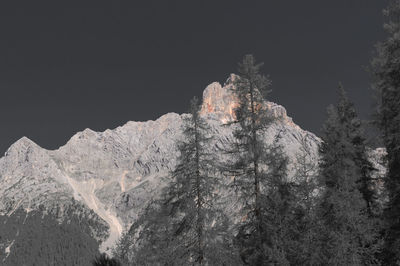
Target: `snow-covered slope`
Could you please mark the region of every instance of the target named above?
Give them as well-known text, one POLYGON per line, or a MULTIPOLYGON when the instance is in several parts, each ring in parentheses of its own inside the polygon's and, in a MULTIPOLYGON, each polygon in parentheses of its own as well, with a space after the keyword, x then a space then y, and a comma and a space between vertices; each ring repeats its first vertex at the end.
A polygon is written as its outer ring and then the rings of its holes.
MULTIPOLYGON (((169 173, 175 167, 177 156, 176 141, 182 139, 181 124, 183 115, 168 113, 155 121, 137 122, 129 122, 115 129, 98 132, 87 129, 74 135, 65 145, 56 150, 45 150, 25 137, 14 143, 0 160, 0 212, 5 216, 21 206, 27 210, 40 209, 57 215, 60 220, 68 219, 67 214, 74 213, 82 218, 90 221, 92 235, 102 243, 100 247, 101 251, 106 251, 113 246, 123 230, 127 229, 136 219, 149 200, 157 196, 161 189, 169 181, 169 173)), ((233 109, 237 103, 230 90, 235 75, 231 75, 224 85, 214 82, 205 89, 203 97, 202 115, 207 118, 215 138, 212 149, 218 152, 218 147, 224 146, 232 136, 232 127, 222 125, 233 118, 233 109)), ((296 156, 303 146, 316 161, 318 157, 318 146, 321 140, 310 132, 303 130, 287 116, 285 108, 275 103, 265 102, 267 113, 276 118, 265 134, 265 142, 272 141, 278 134, 293 168, 296 163, 296 156)))

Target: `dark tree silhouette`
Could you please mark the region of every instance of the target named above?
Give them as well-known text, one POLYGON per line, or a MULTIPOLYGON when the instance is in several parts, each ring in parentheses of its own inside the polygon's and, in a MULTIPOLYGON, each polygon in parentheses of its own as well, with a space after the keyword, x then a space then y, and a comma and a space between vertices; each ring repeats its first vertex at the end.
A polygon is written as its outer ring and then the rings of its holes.
POLYGON ((321 198, 319 204, 318 215, 320 226, 320 237, 319 256, 323 265, 369 265, 378 263, 375 256, 379 249, 377 240, 379 228, 368 212, 368 202, 365 198, 362 182, 364 174, 364 167, 360 162, 359 151, 360 153, 358 127, 353 125, 358 123, 354 109, 348 100, 344 91, 341 87, 339 91, 340 97, 338 105, 328 107, 328 117, 323 127, 322 142, 320 148, 320 154, 321 158, 320 169, 321 198))
POLYGON ((121 264, 114 258, 110 258, 107 254, 103 253, 102 254, 98 256, 93 260, 92 265, 95 266, 121 266, 121 264))
POLYGON ((377 122, 382 133, 382 137, 387 153, 387 162, 388 168, 385 185, 388 195, 388 201, 386 205, 384 213, 385 227, 385 245, 383 253, 384 263, 389 265, 400 264, 400 181, 400 59, 400 0, 391 0, 388 7, 383 11, 388 21, 383 25, 388 35, 387 39, 377 45, 377 53, 375 57, 372 61, 372 66, 375 79, 374 86, 378 95, 378 108, 377 113, 378 117, 377 122))

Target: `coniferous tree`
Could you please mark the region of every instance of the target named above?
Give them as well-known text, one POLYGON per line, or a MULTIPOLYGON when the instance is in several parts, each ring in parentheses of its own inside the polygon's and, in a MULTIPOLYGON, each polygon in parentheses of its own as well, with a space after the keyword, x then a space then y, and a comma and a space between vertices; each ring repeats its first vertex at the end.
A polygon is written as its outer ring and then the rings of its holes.
POLYGON ((278 134, 271 145, 265 145, 265 153, 263 163, 266 167, 261 180, 260 202, 259 204, 260 208, 261 224, 260 229, 262 234, 261 239, 263 247, 263 260, 255 261, 257 265, 290 265, 291 263, 289 256, 290 250, 293 247, 295 231, 293 225, 294 217, 292 213, 295 199, 294 194, 294 182, 288 180, 287 173, 287 167, 288 159, 284 154, 282 147, 277 143, 281 136, 278 134))
POLYGON ((173 229, 174 233, 174 242, 178 243, 183 247, 176 252, 182 263, 192 261, 200 265, 210 263, 218 264, 217 261, 228 263, 231 259, 233 250, 229 250, 226 246, 225 222, 225 218, 222 212, 217 207, 217 191, 219 188, 219 180, 215 175, 215 165, 216 159, 209 151, 211 141, 210 134, 210 129, 206 122, 199 114, 200 108, 196 97, 191 103, 191 116, 185 119, 184 133, 185 141, 181 143, 179 149, 181 154, 178 160, 179 162, 173 173, 174 181, 168 192, 168 201, 173 205, 171 216, 174 219, 178 218, 173 229))
POLYGON ((198 265, 235 265, 237 258, 237 254, 230 244, 231 238, 228 233, 228 225, 227 220, 223 213, 218 207, 217 192, 219 188, 219 179, 215 175, 215 158, 209 152, 211 138, 208 125, 200 115, 198 102, 195 98, 191 103, 191 115, 184 117, 183 133, 184 139, 178 146, 180 154, 176 168, 172 173, 172 183, 162 192, 162 198, 150 205, 146 212, 133 227, 130 234, 138 234, 137 246, 132 257, 133 261, 138 265, 145 263, 167 265, 187 265, 191 264, 198 265))
POLYGON ((265 115, 261 110, 263 106, 264 100, 263 96, 268 92, 270 81, 264 76, 260 74, 260 69, 263 64, 256 64, 254 57, 247 54, 239 65, 239 74, 234 81, 233 91, 238 99, 238 106, 235 110, 236 119, 234 123, 238 124, 238 127, 233 133, 235 140, 234 146, 231 152, 237 158, 234 164, 229 170, 234 177, 234 183, 240 190, 240 196, 244 203, 244 217, 245 222, 241 226, 239 234, 239 241, 241 241, 242 251, 242 258, 245 262, 255 264, 262 264, 266 260, 266 252, 263 247, 264 246, 263 235, 265 230, 261 229, 262 224, 261 207, 261 182, 264 174, 260 166, 263 160, 264 150, 264 141, 261 139, 263 131, 267 126, 269 122, 265 115))
POLYGON ((296 155, 296 162, 295 166, 293 195, 294 201, 292 207, 292 215, 289 227, 292 227, 292 239, 288 249, 288 257, 291 265, 318 265, 319 260, 316 255, 316 251, 318 247, 316 240, 318 236, 316 214, 316 197, 318 166, 317 158, 314 157, 312 153, 312 148, 309 144, 306 136, 303 136, 300 140, 300 148, 296 155))
POLYGON ((264 265, 270 263, 287 263, 283 250, 279 243, 282 239, 277 226, 281 225, 287 193, 285 190, 287 185, 286 178, 286 171, 287 159, 283 154, 280 146, 273 140, 271 145, 266 145, 265 132, 273 119, 266 112, 264 97, 269 93, 270 80, 259 72, 262 64, 256 64, 254 57, 247 54, 239 65, 239 76, 236 76, 232 89, 238 100, 238 105, 235 109, 235 120, 228 124, 235 124, 236 126, 233 132, 234 139, 232 145, 227 151, 233 157, 233 162, 222 169, 233 177, 233 186, 238 189, 238 196, 243 205, 243 216, 238 226, 237 242, 240 249, 242 261, 246 264, 255 265, 264 265))
POLYGON ((372 61, 372 66, 375 79, 374 86, 378 95, 378 117, 377 121, 382 134, 383 142, 387 152, 387 162, 388 168, 385 185, 388 195, 388 201, 384 213, 384 219, 386 224, 385 243, 383 254, 385 264, 400 264, 400 159, 400 59, 400 0, 391 0, 388 7, 384 11, 387 21, 384 26, 385 30, 389 35, 385 41, 378 43, 376 56, 372 61))
POLYGON ((103 253, 102 254, 94 259, 92 263, 93 265, 94 266, 121 266, 121 264, 114 258, 110 258, 107 254, 103 253))
POLYGON ((376 171, 369 160, 366 143, 366 139, 363 132, 362 123, 358 116, 353 103, 349 100, 347 95, 341 84, 339 86, 339 101, 337 107, 339 113, 343 114, 340 118, 340 123, 344 125, 343 134, 346 134, 353 148, 354 148, 353 159, 360 174, 360 177, 357 181, 359 190, 362 194, 367 206, 367 211, 370 216, 375 215, 377 211, 375 206, 377 196, 374 187, 374 183, 373 172, 376 171))
POLYGON ((281 137, 280 131, 271 145, 266 145, 265 153, 266 153, 264 164, 268 166, 267 170, 265 173, 264 188, 262 192, 261 211, 263 218, 263 228, 265 228, 264 236, 265 244, 264 249, 268 259, 262 263, 269 265, 316 265, 316 259, 314 255, 316 246, 315 242, 317 234, 315 228, 316 223, 315 216, 315 201, 313 195, 316 189, 315 178, 317 170, 317 166, 312 157, 306 143, 305 139, 302 139, 302 145, 297 156, 297 162, 295 166, 296 171, 293 177, 287 176, 287 169, 288 159, 282 149, 282 146, 278 144, 281 137))
POLYGON ((128 232, 126 232, 122 235, 113 251, 113 256, 119 260, 124 265, 174 265, 169 256, 170 248, 173 248, 171 241, 172 231, 171 225, 168 215, 169 217, 170 206, 160 199, 151 201, 146 207, 143 213, 140 214, 139 218, 131 227, 128 232))
MULTIPOLYGON (((94 256, 99 255, 98 248, 98 242, 91 235, 86 233, 85 225, 75 217, 71 216, 68 220, 60 224, 56 217, 50 214, 36 210, 33 210, 28 213, 21 206, 9 215, 0 216, 0 240, 5 244, 8 239, 11 243, 9 252, 0 252, 0 264, 5 266, 26 265, 90 265, 94 256)), ((39 209, 45 209, 42 205, 39 209)))
POLYGON ((341 88, 339 104, 328 107, 328 117, 323 127, 323 141, 320 148, 321 161, 320 165, 321 171, 320 175, 322 188, 318 212, 318 217, 320 221, 320 244, 319 255, 320 263, 327 265, 369 265, 378 263, 375 257, 379 247, 377 240, 378 228, 368 213, 368 205, 363 195, 360 183, 363 177, 363 168, 358 160, 358 146, 356 141, 358 133, 353 124, 357 122, 355 112, 341 88))

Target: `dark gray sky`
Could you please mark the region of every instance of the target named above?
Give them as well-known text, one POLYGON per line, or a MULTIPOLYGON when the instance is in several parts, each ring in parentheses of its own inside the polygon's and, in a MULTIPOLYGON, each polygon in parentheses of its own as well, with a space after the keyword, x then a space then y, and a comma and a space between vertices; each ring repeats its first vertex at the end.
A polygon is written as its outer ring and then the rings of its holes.
POLYGON ((382 10, 388 1, 380 0, 322 0, 219 1, 164 1, 30 1, 1 1, 0 9, 0 154, 15 141, 25 135, 43 147, 54 149, 62 145, 75 133, 88 127, 97 131, 119 126, 130 120, 142 120, 155 119, 167 112, 185 112, 191 97, 195 95, 201 96, 203 89, 213 81, 224 82, 230 73, 235 72, 237 64, 244 54, 253 53, 259 61, 265 61, 264 72, 270 75, 273 82, 271 100, 284 105, 296 123, 305 129, 318 133, 325 116, 325 106, 335 101, 337 84, 341 81, 358 107, 363 119, 371 113, 372 100, 368 73, 362 68, 369 64, 375 43, 384 38, 382 10))

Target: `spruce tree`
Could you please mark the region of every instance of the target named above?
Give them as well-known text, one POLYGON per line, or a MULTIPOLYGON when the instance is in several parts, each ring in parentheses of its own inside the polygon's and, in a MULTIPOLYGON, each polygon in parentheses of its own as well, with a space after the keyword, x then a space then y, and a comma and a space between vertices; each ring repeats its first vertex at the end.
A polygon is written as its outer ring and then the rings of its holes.
POLYGON ((388 7, 383 11, 388 21, 383 25, 388 35, 386 40, 378 44, 376 57, 372 61, 372 66, 375 79, 374 86, 378 95, 378 108, 377 112, 378 116, 378 125, 382 133, 383 142, 387 152, 387 162, 388 168, 385 185, 388 195, 388 201, 384 213, 384 219, 386 224, 385 241, 383 256, 385 264, 400 264, 400 159, 400 59, 400 0, 391 0, 388 7))
POLYGON ((316 213, 316 199, 315 195, 317 190, 317 185, 318 163, 317 159, 313 156, 312 151, 306 136, 302 136, 300 139, 300 148, 296 155, 295 173, 293 178, 294 184, 292 190, 293 198, 290 223, 288 227, 291 227, 292 236, 289 243, 288 259, 292 265, 317 265, 319 261, 317 255, 316 257, 318 247, 317 240, 318 235, 316 213))
POLYGON ((354 149, 353 157, 352 158, 359 172, 360 176, 357 181, 359 190, 362 194, 367 206, 367 211, 370 216, 375 215, 377 211, 375 207, 376 199, 376 192, 374 189, 374 181, 373 174, 375 170, 368 158, 368 153, 366 143, 366 138, 365 138, 361 120, 359 119, 353 103, 349 100, 346 92, 340 83, 339 88, 339 100, 337 106, 338 113, 342 114, 339 119, 341 124, 344 125, 343 130, 343 134, 347 134, 346 135, 354 149))
POLYGON ((99 256, 98 256, 93 260, 92 265, 95 266, 121 266, 121 265, 116 259, 108 257, 108 255, 104 253, 103 253, 99 256))
POLYGON ((173 219, 177 219, 174 230, 175 237, 174 242, 178 243, 182 246, 182 250, 177 250, 178 256, 183 263, 190 261, 200 265, 206 264, 233 263, 231 251, 227 245, 229 237, 226 233, 226 220, 223 213, 218 207, 218 197, 217 192, 219 188, 219 178, 216 177, 215 166, 216 158, 209 152, 211 144, 210 129, 207 123, 199 114, 200 107, 196 98, 191 102, 191 116, 185 119, 184 133, 185 141, 179 145, 179 149, 181 154, 178 160, 179 162, 173 173, 174 181, 168 192, 169 202, 173 205, 171 216, 173 219))
POLYGON ((239 65, 239 75, 235 77, 232 89, 238 100, 238 105, 235 109, 235 120, 229 124, 234 124, 233 140, 226 152, 231 155, 232 161, 222 169, 229 175, 233 177, 233 186, 238 190, 238 197, 243 207, 241 221, 238 225, 237 243, 240 249, 242 261, 246 264, 253 265, 264 265, 270 263, 286 263, 285 255, 278 242, 282 239, 277 226, 281 225, 282 211, 281 207, 285 205, 286 173, 287 158, 283 154, 281 147, 273 139, 268 146, 264 133, 273 120, 266 111, 264 97, 269 93, 270 80, 259 72, 262 64, 257 64, 252 55, 246 55, 239 65), (277 199, 281 200, 275 203, 277 199))
POLYGON ((135 225, 131 228, 130 239, 135 239, 131 235, 138 234, 136 241, 137 245, 131 258, 138 266, 144 263, 167 265, 235 265, 237 258, 237 254, 230 244, 231 238, 228 233, 228 224, 225 216, 218 206, 218 199, 217 192, 219 188, 219 179, 215 174, 215 159, 209 151, 211 138, 209 126, 199 113, 199 105, 196 98, 191 103, 191 114, 184 117, 183 128, 184 140, 178 146, 180 154, 176 168, 172 173, 172 182, 163 191, 161 199, 150 205, 146 212, 135 225))
POLYGON ((144 211, 139 216, 138 220, 133 224, 129 230, 122 235, 113 251, 113 256, 117 259, 124 265, 174 265, 173 260, 170 255, 175 247, 174 247, 172 242, 173 238, 173 234, 171 221, 169 217, 171 206, 166 203, 162 198, 149 202, 144 211))
POLYGON ((264 76, 260 74, 260 69, 263 64, 256 64, 254 57, 247 54, 239 65, 239 74, 234 81, 233 91, 238 100, 238 106, 235 110, 236 120, 233 122, 239 125, 233 133, 235 140, 234 146, 231 152, 237 158, 234 164, 229 170, 234 177, 234 183, 240 190, 240 196, 244 203, 245 214, 245 221, 241 226, 241 230, 239 234, 239 240, 242 241, 242 257, 245 262, 255 264, 262 264, 266 259, 266 253, 264 249, 262 222, 260 198, 261 191, 260 184, 263 177, 263 172, 260 166, 263 159, 264 141, 261 139, 263 131, 269 122, 266 118, 265 113, 261 111, 264 101, 263 95, 268 91, 270 81, 264 76), (243 247, 245 243, 248 247, 243 247))
POLYGON ((293 209, 295 197, 294 190, 294 182, 288 180, 287 173, 287 169, 288 159, 282 150, 282 146, 278 144, 281 135, 278 134, 271 145, 265 145, 265 153, 263 163, 267 168, 263 173, 263 177, 261 181, 262 187, 260 194, 260 205, 261 227, 261 238, 263 246, 263 253, 264 260, 257 261, 257 265, 291 265, 290 256, 290 251, 293 247, 294 239, 296 233, 293 226, 293 221, 295 218, 293 215, 293 209))
POLYGON ((357 120, 354 109, 348 101, 342 88, 340 90, 340 99, 338 105, 328 107, 328 117, 323 127, 323 133, 320 151, 321 160, 320 165, 321 171, 320 175, 322 188, 318 212, 320 223, 320 249, 319 258, 321 263, 325 265, 369 265, 378 263, 375 257, 379 247, 377 243, 377 228, 375 223, 368 213, 368 205, 363 195, 360 183, 363 177, 363 168, 358 160, 358 148, 356 139, 358 135, 357 127, 353 127, 357 120))

